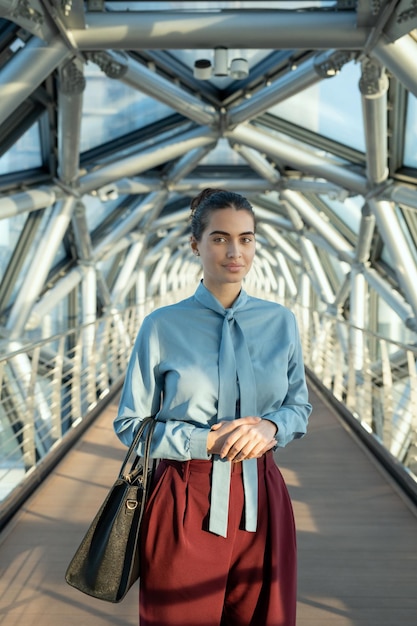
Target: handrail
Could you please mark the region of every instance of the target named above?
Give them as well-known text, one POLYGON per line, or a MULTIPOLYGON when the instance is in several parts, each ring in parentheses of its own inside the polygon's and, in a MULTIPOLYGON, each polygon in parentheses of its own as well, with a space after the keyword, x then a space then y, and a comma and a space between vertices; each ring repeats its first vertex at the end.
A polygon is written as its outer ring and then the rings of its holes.
MULTIPOLYGON (((39 468, 48 464, 59 449, 65 449, 71 437, 91 418, 100 403, 120 385, 126 369, 132 345, 144 316, 164 302, 153 299, 122 311, 113 310, 94 322, 25 345, 9 344, 9 352, 0 355, 0 502, 7 510, 7 504, 39 468)), ((320 383, 357 421, 404 469, 415 481, 417 472, 416 450, 417 446, 417 347, 394 341, 354 326, 345 321, 292 302, 288 302, 298 319, 306 367, 320 383)), ((176 293, 168 296, 174 301, 185 295, 176 293)), ((278 297, 271 293, 267 296, 278 301, 278 297)))

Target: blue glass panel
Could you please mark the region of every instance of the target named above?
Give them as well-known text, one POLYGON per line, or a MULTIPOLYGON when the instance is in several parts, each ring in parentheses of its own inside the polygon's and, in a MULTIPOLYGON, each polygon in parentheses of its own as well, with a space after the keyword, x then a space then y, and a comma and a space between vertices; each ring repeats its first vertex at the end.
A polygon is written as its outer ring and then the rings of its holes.
POLYGON ((86 208, 86 217, 88 228, 91 234, 115 209, 122 201, 126 197, 124 196, 118 197, 113 200, 103 202, 97 197, 87 195, 83 197, 83 202, 86 208))
POLYGON ((0 174, 6 174, 39 167, 42 165, 39 126, 37 122, 0 158, 0 174))
POLYGON ((174 113, 173 109, 141 93, 118 80, 113 80, 105 76, 96 65, 89 63, 85 69, 86 87, 83 98, 83 113, 81 129, 81 143, 80 148, 82 152, 90 149, 145 126, 174 113))
POLYGON ((364 202, 363 196, 348 197, 343 202, 339 200, 329 198, 329 196, 320 196, 321 200, 332 210, 335 215, 349 227, 352 232, 358 235, 359 231, 361 218, 361 212, 364 202))
POLYGON ((410 167, 417 167, 417 98, 411 94, 408 95, 407 111, 405 129, 404 165, 410 167))
POLYGON ((5 271, 24 225, 27 215, 23 214, 19 214, 15 216, 1 220, 0 233, 0 284, 5 271))
POLYGON ((270 113, 331 139, 361 151, 365 152, 365 144, 362 111, 361 96, 358 85, 360 78, 360 65, 350 62, 342 68, 340 73, 333 77, 325 79, 313 86, 269 109, 270 113))

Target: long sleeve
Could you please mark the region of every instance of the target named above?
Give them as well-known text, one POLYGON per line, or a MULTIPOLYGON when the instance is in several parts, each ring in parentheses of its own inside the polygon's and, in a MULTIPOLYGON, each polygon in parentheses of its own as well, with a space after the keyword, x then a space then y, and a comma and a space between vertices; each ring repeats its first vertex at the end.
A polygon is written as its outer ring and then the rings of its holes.
POLYGON ((286 395, 279 409, 262 416, 276 423, 278 428, 277 437, 277 443, 278 447, 283 447, 293 440, 304 436, 307 430, 308 419, 312 409, 311 405, 308 401, 308 393, 305 376, 305 371, 302 354, 301 344, 297 324, 293 315, 293 342, 288 357, 287 375, 288 387, 286 395))
MULTIPOLYGON (((120 440, 126 445, 130 445, 139 424, 141 420, 148 416, 157 414, 160 410, 164 394, 164 377, 160 371, 161 356, 159 339, 156 327, 152 319, 149 317, 144 320, 134 346, 128 366, 119 405, 118 414, 114 422, 115 431, 120 440)), ((189 416, 184 414, 181 420, 170 419, 158 421, 155 429, 151 451, 151 455, 157 458, 166 458, 182 460, 187 460, 193 458, 208 459, 207 446, 208 425, 197 426, 188 420, 189 416)), ((139 446, 139 453, 143 452, 139 446)))

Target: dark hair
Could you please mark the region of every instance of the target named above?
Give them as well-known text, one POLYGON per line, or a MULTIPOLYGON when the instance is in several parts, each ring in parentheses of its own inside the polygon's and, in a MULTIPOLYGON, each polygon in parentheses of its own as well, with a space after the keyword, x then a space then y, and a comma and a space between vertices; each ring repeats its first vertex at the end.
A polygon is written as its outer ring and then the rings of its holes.
POLYGON ((216 188, 206 188, 199 193, 191 202, 191 233, 197 241, 200 241, 203 233, 208 224, 212 212, 219 210, 232 208, 238 211, 243 209, 252 215, 255 225, 256 223, 255 216, 253 208, 247 199, 241 195, 237 193, 216 188))

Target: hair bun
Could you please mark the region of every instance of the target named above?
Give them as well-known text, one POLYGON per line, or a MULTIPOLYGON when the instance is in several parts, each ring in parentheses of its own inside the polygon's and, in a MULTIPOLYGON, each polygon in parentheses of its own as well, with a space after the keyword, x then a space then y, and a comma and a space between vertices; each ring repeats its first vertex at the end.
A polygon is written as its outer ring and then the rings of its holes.
POLYGON ((193 215, 202 201, 214 194, 220 192, 225 192, 225 190, 218 188, 204 188, 198 195, 192 199, 190 206, 191 210, 191 214, 193 215))

